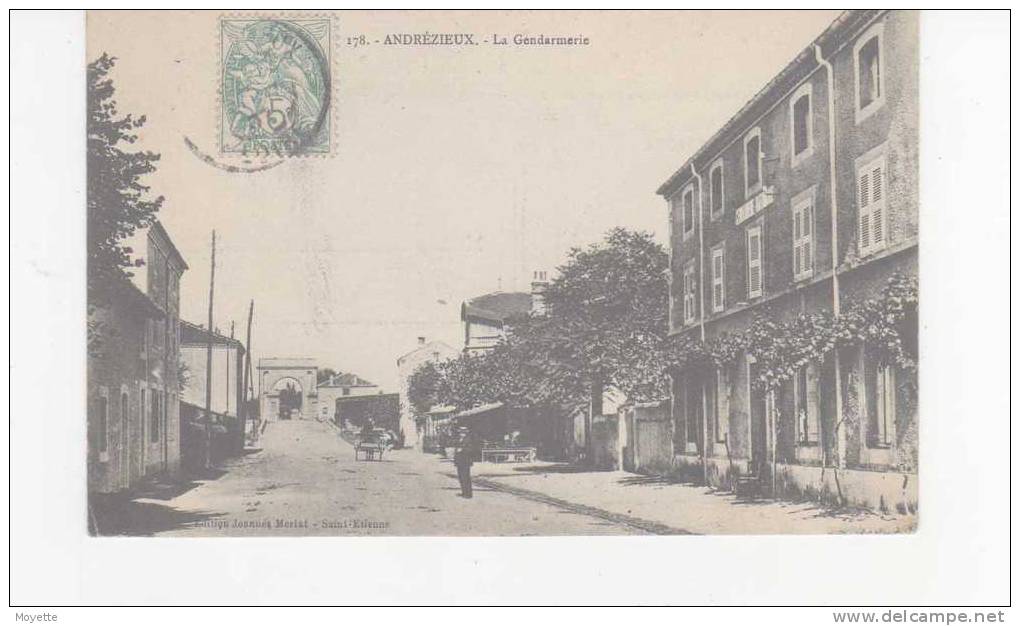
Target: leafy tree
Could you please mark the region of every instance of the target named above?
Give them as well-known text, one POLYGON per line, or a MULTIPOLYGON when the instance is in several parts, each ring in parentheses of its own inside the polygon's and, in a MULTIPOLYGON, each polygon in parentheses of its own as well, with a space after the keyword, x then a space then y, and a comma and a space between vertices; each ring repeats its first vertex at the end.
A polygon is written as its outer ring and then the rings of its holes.
MULTIPOLYGON (((126 151, 123 144, 133 144, 137 139, 136 130, 145 125, 145 116, 120 115, 114 97, 113 81, 108 76, 116 60, 105 53, 87 66, 87 276, 89 311, 107 303, 113 290, 124 285, 130 274, 130 268, 142 266, 141 260, 132 258, 133 250, 122 242, 138 229, 151 225, 163 202, 162 195, 151 199, 149 187, 140 182, 143 176, 154 171, 160 156, 150 151, 126 151)), ((89 350, 98 349, 100 329, 97 325, 89 324, 89 350)))
POLYGON ((408 380, 408 402, 415 415, 421 415, 428 412, 432 406, 441 403, 441 388, 444 383, 444 376, 438 364, 429 361, 418 367, 411 375, 408 380))
POLYGON ((667 332, 667 281, 668 254, 648 233, 617 228, 608 232, 604 240, 584 248, 572 248, 566 262, 544 293, 546 314, 541 318, 513 325, 511 341, 523 353, 518 362, 527 362, 542 374, 545 389, 542 394, 556 396, 566 403, 581 407, 587 405, 586 448, 590 457, 591 418, 602 413, 602 396, 607 387, 617 388, 635 401, 659 399, 667 395, 664 340, 667 332))
POLYGON ((340 374, 340 372, 328 367, 318 369, 316 379, 317 385, 328 380, 332 377, 340 374))

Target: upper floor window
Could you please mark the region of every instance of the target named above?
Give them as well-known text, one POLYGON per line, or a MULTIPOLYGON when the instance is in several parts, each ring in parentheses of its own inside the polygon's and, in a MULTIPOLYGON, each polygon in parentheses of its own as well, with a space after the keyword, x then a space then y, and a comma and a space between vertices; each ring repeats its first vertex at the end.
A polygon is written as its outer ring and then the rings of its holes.
POLYGON ((856 121, 860 122, 881 106, 884 100, 884 81, 883 36, 881 24, 876 24, 859 39, 854 48, 855 87, 856 105, 856 121))
POLYGON ((724 274, 725 270, 724 247, 720 246, 711 251, 712 311, 715 312, 720 312, 724 310, 725 306, 725 295, 724 274))
POLYGON ((747 249, 747 270, 748 298, 753 298, 760 297, 763 291, 762 286, 762 256, 761 225, 757 224, 748 228, 746 233, 747 249))
POLYGON ((811 84, 807 83, 799 88, 793 95, 790 102, 791 130, 792 162, 794 166, 813 152, 812 105, 812 95, 811 84))
POLYGON ((694 190, 693 186, 689 186, 682 192, 682 224, 683 238, 685 240, 693 234, 694 230, 694 190))
POLYGON ((762 186, 762 163, 761 138, 760 129, 756 128, 747 135, 744 142, 745 190, 748 197, 760 190, 762 186))
POLYGON ((810 192, 804 193, 794 198, 792 205, 793 239, 793 271, 794 279, 798 280, 809 277, 813 274, 814 258, 814 200, 813 188, 810 192))
POLYGON ((723 213, 724 207, 723 164, 720 160, 714 163, 710 169, 709 180, 710 210, 711 218, 715 219, 723 213))
POLYGON ((857 168, 859 255, 865 256, 883 249, 887 242, 887 233, 885 203, 886 195, 886 164, 884 155, 866 162, 857 168))
POLYGON ((689 324, 695 322, 696 312, 696 298, 697 288, 695 276, 695 265, 693 259, 685 264, 683 274, 683 314, 684 324, 689 324))

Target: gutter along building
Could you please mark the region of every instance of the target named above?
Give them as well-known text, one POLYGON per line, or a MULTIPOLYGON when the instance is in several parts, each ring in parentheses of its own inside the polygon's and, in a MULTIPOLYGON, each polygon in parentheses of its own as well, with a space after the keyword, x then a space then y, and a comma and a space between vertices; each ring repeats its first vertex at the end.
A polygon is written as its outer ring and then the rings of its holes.
MULTIPOLYGON (((657 190, 669 206, 670 248, 670 334, 703 342, 743 333, 758 318, 787 321, 807 312, 838 316, 855 303, 879 297, 893 276, 916 280, 918 265, 918 21, 917 12, 856 10, 846 12, 793 60, 657 190)), ((753 481, 782 493, 840 493, 846 501, 877 508, 913 509, 916 505, 917 374, 861 344, 830 350, 822 360, 809 360, 774 391, 756 390, 757 364, 748 349, 718 368, 692 364, 672 372, 671 408, 674 431, 674 466, 703 476, 710 484, 734 487, 753 481)), ((916 309, 908 312, 903 344, 916 357, 916 309)))

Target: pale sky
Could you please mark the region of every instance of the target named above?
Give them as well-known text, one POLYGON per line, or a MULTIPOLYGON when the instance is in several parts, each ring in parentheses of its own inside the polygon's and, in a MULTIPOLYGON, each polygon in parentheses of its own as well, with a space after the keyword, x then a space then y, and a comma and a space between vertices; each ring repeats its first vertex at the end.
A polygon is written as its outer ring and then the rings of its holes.
POLYGON ((206 322, 210 230, 218 230, 215 323, 225 332, 233 320, 242 338, 249 299, 255 298, 254 357, 307 356, 395 391, 397 357, 413 348, 417 335, 463 345, 458 306, 465 299, 496 290, 527 290, 533 269, 554 270, 571 246, 588 245, 614 226, 651 231, 666 244, 666 207, 654 190, 755 93, 836 17, 839 12, 397 12, 335 12, 339 42, 334 51, 336 147, 331 158, 295 158, 277 167, 253 174, 227 173, 199 160, 184 144, 184 136, 215 156, 218 64, 218 13, 91 12, 87 24, 89 61, 106 51, 120 59, 113 74, 120 110, 149 116, 138 145, 162 153, 159 170, 146 181, 167 200, 159 216, 190 266, 182 279, 181 316, 197 324, 206 322), (350 35, 381 39, 388 33, 425 33, 475 33, 476 40, 518 33, 590 37, 590 46, 536 48, 488 45, 457 48, 381 46, 353 49, 341 44, 350 35))

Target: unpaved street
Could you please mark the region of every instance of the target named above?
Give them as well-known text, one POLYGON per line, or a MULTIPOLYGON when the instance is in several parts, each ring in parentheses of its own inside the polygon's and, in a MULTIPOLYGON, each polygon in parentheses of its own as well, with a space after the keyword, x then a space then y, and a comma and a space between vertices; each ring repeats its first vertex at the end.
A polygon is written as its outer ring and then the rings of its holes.
POLYGON ((296 420, 271 423, 263 436, 262 449, 228 463, 222 476, 166 500, 136 499, 135 506, 146 506, 148 518, 163 516, 165 523, 152 524, 151 534, 176 536, 197 535, 471 535, 632 534, 640 532, 637 528, 564 508, 477 486, 472 500, 461 499, 453 465, 411 450, 392 450, 379 462, 355 461, 352 447, 328 424, 296 420))

